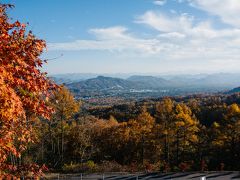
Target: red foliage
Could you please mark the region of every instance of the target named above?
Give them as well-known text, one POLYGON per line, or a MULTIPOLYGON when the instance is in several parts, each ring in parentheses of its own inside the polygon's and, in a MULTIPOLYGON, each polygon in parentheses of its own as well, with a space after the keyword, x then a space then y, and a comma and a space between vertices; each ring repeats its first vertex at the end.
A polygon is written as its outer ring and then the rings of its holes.
POLYGON ((207 169, 207 165, 205 161, 206 160, 201 160, 201 171, 206 171, 207 169))
POLYGON ((190 167, 190 164, 185 162, 183 162, 179 164, 179 167, 182 172, 183 172, 187 171, 190 167))
POLYGON ((56 86, 47 78, 46 73, 41 72, 39 69, 43 63, 40 56, 46 45, 44 41, 35 37, 31 32, 26 32, 26 25, 22 24, 18 21, 11 23, 6 13, 7 8, 12 7, 11 5, 4 5, 0 4, 0 177, 9 174, 16 174, 23 171, 23 169, 33 171, 34 168, 41 169, 36 167, 36 165, 22 166, 10 163, 7 158, 11 155, 18 158, 25 149, 27 144, 33 141, 33 138, 31 134, 32 126, 35 117, 40 116, 45 118, 49 118, 52 112, 52 108, 48 106, 47 100, 56 86))
POLYGON ((148 161, 145 165, 145 170, 147 173, 152 171, 153 169, 153 167, 148 161))

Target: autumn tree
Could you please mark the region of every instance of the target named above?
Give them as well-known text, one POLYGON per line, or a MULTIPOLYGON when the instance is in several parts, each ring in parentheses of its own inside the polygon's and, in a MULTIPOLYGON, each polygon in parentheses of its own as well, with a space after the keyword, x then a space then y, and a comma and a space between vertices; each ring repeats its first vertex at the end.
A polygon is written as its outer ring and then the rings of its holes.
MULTIPOLYGON (((51 121, 45 121, 47 122, 47 126, 44 132, 45 132, 42 136, 42 141, 46 141, 45 143, 48 147, 46 158, 48 158, 52 164, 54 166, 58 166, 62 164, 64 160, 65 149, 66 149, 65 145, 67 142, 65 141, 65 137, 70 131, 70 130, 75 127, 70 127, 69 123, 70 124, 74 121, 74 117, 73 117, 79 110, 80 106, 80 102, 76 101, 70 91, 63 86, 61 86, 54 93, 50 98, 50 103, 54 110, 54 112, 51 117, 51 121)), ((42 126, 46 127, 46 124, 42 124, 42 126)))
POLYGON ((186 105, 181 103, 176 106, 176 114, 174 117, 174 121, 175 125, 174 129, 175 131, 176 153, 177 165, 179 162, 180 152, 182 161, 185 161, 185 156, 187 152, 191 152, 192 150, 194 153, 194 143, 197 143, 198 139, 197 133, 199 130, 198 123, 199 125, 199 123, 192 113, 191 109, 187 106, 186 105))
POLYGON ((216 154, 219 154, 220 157, 216 163, 220 164, 222 162, 229 162, 227 163, 231 168, 232 164, 233 164, 237 165, 240 159, 240 152, 239 154, 240 146, 239 147, 240 139, 240 109, 239 105, 235 104, 233 104, 226 107, 226 111, 223 119, 218 121, 214 123, 212 127, 212 131, 215 136, 212 140, 212 142, 217 151, 216 154))
POLYGON ((136 122, 137 121, 139 128, 136 130, 139 131, 141 135, 140 136, 141 148, 139 148, 141 151, 141 160, 143 165, 145 154, 149 156, 151 156, 153 155, 148 153, 151 152, 148 150, 152 149, 153 151, 152 147, 154 146, 153 143, 152 139, 153 137, 153 127, 155 123, 155 119, 147 112, 147 108, 145 106, 142 108, 142 112, 138 115, 136 122), (147 149, 148 151, 145 150, 147 149))
POLYGON ((24 150, 26 150, 27 145, 33 141, 33 137, 31 136, 32 126, 36 116, 40 117, 49 118, 53 110, 49 106, 47 101, 54 88, 54 84, 47 78, 46 73, 39 71, 43 63, 40 57, 46 45, 44 41, 35 37, 31 32, 27 32, 25 24, 18 22, 11 22, 6 12, 8 8, 13 7, 10 5, 6 5, 0 4, 0 105, 0 177, 10 174, 17 176, 23 175, 23 173, 33 169, 30 164, 25 164, 21 160, 21 155, 24 150))
POLYGON ((173 120, 174 114, 174 102, 169 98, 165 98, 164 100, 156 104, 156 122, 159 124, 157 133, 159 137, 158 138, 161 143, 163 141, 164 160, 169 164, 170 163, 171 147, 172 142, 172 138, 174 134, 173 130, 174 126, 173 120))
POLYGON ((69 126, 68 132, 66 135, 65 139, 66 149, 65 154, 68 158, 67 159, 74 162, 79 162, 82 164, 84 160, 88 160, 90 158, 94 151, 93 149, 94 147, 92 141, 92 132, 91 132, 93 124, 90 122, 78 123, 74 122, 70 125, 69 126))

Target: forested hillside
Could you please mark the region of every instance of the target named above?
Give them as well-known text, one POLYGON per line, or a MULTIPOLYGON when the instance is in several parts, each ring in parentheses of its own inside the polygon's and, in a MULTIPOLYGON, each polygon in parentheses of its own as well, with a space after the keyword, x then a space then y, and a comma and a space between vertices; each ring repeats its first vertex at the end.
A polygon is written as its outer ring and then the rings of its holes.
MULTIPOLYGON (((206 93, 223 93, 229 91, 229 90, 239 86, 239 82, 240 74, 223 74, 218 74, 204 75, 174 76, 167 76, 163 78, 155 76, 141 76, 137 75, 128 77, 130 78, 125 79, 113 77, 100 76, 83 80, 76 80, 73 83, 72 80, 53 78, 57 83, 61 84, 63 81, 67 87, 73 92, 76 98, 83 99, 87 99, 111 97, 120 97, 126 99, 142 99, 150 97, 156 98, 166 96, 188 95, 193 94, 206 93)), ((65 76, 68 78, 70 77, 67 75, 65 76)), ((63 79, 64 75, 61 76, 63 79)))
POLYGON ((29 147, 28 153, 24 158, 40 163, 45 163, 50 169, 61 170, 68 172, 123 171, 140 171, 146 169, 152 170, 173 171, 220 170, 239 170, 238 163, 240 159, 240 141, 239 137, 240 129, 240 108, 238 104, 240 99, 239 94, 228 96, 203 96, 171 98, 155 99, 138 102, 133 102, 127 105, 122 105, 106 108, 101 107, 87 110, 81 110, 82 103, 74 101, 72 96, 67 89, 63 88, 52 98, 51 102, 58 102, 55 106, 56 112, 51 121, 40 121, 35 131, 39 136, 39 143, 29 147))

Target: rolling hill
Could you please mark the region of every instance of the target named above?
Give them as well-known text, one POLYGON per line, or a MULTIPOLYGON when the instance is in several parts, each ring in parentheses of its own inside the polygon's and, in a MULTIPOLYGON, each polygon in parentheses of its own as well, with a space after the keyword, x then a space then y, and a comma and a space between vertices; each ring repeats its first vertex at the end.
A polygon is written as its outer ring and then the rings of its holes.
POLYGON ((145 87, 152 88, 163 88, 170 87, 174 84, 172 82, 159 77, 149 76, 140 76, 134 75, 136 76, 130 76, 127 80, 132 82, 136 82, 139 83, 144 84, 145 87))
POLYGON ((194 93, 203 93, 226 92, 231 89, 230 93, 238 92, 240 88, 232 89, 240 86, 240 74, 217 73, 219 74, 211 74, 191 75, 189 76, 185 75, 165 76, 161 77, 157 76, 133 75, 127 78, 111 77, 102 76, 92 77, 90 76, 95 76, 95 74, 78 75, 72 77, 69 74, 65 76, 63 75, 52 78, 56 78, 58 82, 64 82, 67 87, 79 97, 114 96, 129 97, 133 96, 152 97, 171 95, 184 95, 194 93))
POLYGON ((77 82, 68 84, 67 85, 70 89, 81 92, 90 91, 102 91, 113 90, 122 91, 132 89, 139 89, 144 88, 144 85, 141 83, 137 82, 133 82, 126 80, 118 78, 107 77, 101 76, 97 76, 99 77, 89 79, 84 81, 77 82))

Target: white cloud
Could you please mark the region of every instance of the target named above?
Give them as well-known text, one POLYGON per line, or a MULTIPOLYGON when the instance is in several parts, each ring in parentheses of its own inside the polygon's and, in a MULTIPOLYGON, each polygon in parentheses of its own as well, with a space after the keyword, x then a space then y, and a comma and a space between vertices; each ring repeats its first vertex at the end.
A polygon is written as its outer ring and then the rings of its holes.
POLYGON ((176 46, 167 46, 164 52, 159 53, 169 60, 179 60, 188 59, 191 61, 197 60, 209 62, 225 61, 227 65, 230 60, 236 62, 240 62, 240 47, 240 29, 236 28, 217 29, 213 28, 211 21, 196 22, 194 18, 186 14, 174 15, 169 15, 152 11, 149 11, 137 18, 137 23, 141 23, 147 25, 152 28, 156 30, 159 34, 158 36, 159 44, 169 42, 167 43, 172 44, 176 46), (216 61, 211 61, 214 59, 216 61))
POLYGON ((146 13, 138 17, 135 22, 137 23, 144 24, 148 25, 157 30, 162 32, 166 32, 179 31, 187 28, 191 28, 192 24, 192 17, 188 16, 187 14, 183 14, 180 16, 168 16, 162 13, 158 13, 151 11, 147 11, 146 13))
POLYGON ((158 58, 170 64, 178 64, 182 66, 181 62, 189 67, 193 67, 193 64, 201 64, 205 66, 201 68, 218 68, 225 67, 231 69, 235 63, 234 69, 240 64, 240 30, 236 27, 231 27, 223 29, 215 29, 211 21, 206 20, 201 22, 195 20, 195 18, 187 14, 166 14, 153 11, 148 11, 135 20, 136 24, 148 26, 155 30, 155 35, 149 38, 136 37, 133 32, 129 32, 128 28, 121 26, 117 26, 105 28, 98 28, 90 29, 89 32, 94 36, 94 40, 81 39, 70 42, 60 43, 49 43, 49 50, 79 51, 82 50, 93 50, 106 51, 123 54, 127 57, 134 55, 137 58, 146 57, 150 59, 158 58))
POLYGON ((116 27, 100 28, 91 29, 90 28, 89 33, 91 33, 95 35, 97 39, 105 40, 120 39, 128 39, 129 37, 129 35, 127 35, 127 28, 122 26, 114 26, 116 27))
POLYGON ((153 54, 157 51, 161 49, 158 44, 158 40, 154 39, 143 39, 134 37, 127 32, 127 28, 120 26, 116 26, 116 27, 92 29, 89 30, 89 32, 95 35, 96 40, 77 40, 72 42, 60 43, 49 43, 48 46, 49 50, 66 50, 64 51, 73 50, 107 50, 112 52, 115 51, 117 52, 122 51, 134 51, 142 53, 153 54))
POLYGON ((166 3, 166 0, 155 0, 153 3, 156 5, 162 6, 163 5, 166 3))
POLYGON ((172 32, 168 33, 163 33, 157 36, 161 38, 176 39, 174 38, 178 39, 182 39, 186 37, 186 35, 178 32, 172 32))
POLYGON ((147 11, 147 12, 137 18, 135 22, 137 23, 144 24, 156 30, 160 33, 159 37, 163 37, 182 38, 186 37, 193 38, 206 38, 207 40, 210 38, 235 38, 240 36, 240 29, 236 28, 216 29, 214 29, 211 22, 206 20, 201 22, 196 23, 194 17, 187 14, 183 14, 177 15, 178 14, 170 15, 169 15, 152 11, 147 11))
POLYGON ((129 33, 127 27, 118 26, 106 28, 100 28, 90 29, 89 32, 95 36, 95 40, 85 40, 81 39, 70 42, 60 43, 49 43, 48 46, 50 50, 63 50, 67 51, 92 50, 103 50, 113 52, 121 52, 125 51, 127 53, 134 52, 138 55, 147 55, 150 57, 154 55, 161 55, 162 57, 177 58, 192 58, 201 57, 204 53, 207 58, 217 57, 222 58, 227 54, 227 56, 235 55, 235 57, 240 57, 240 51, 233 51, 233 47, 235 48, 240 46, 240 29, 235 28, 229 29, 217 30, 212 27, 211 23, 207 21, 193 24, 193 18, 183 14, 179 16, 168 16, 164 14, 155 13, 149 11, 139 18, 137 19, 138 23, 143 23, 157 30, 158 31, 158 35, 152 38, 144 39, 145 38, 136 37, 129 33))
POLYGON ((223 23, 225 23, 231 25, 234 27, 236 27, 240 28, 240 1, 238 0, 188 0, 192 6, 193 6, 200 9, 205 11, 213 15, 219 16, 223 23))

